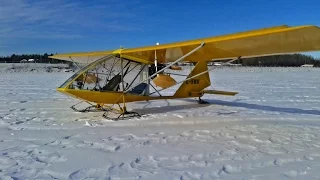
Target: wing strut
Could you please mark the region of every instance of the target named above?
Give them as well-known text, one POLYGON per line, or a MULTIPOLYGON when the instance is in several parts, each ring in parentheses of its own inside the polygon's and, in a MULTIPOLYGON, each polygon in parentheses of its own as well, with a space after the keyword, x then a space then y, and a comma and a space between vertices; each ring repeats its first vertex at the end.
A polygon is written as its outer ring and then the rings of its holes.
MULTIPOLYGON (((197 74, 191 77, 181 81, 177 82, 176 85, 179 84, 183 83, 197 77, 202 75, 213 70, 214 69, 216 68, 214 67, 211 68, 207 70, 197 74)), ((236 60, 240 58, 239 57, 234 59, 233 59, 227 62, 231 62, 236 60)), ((163 90, 167 89, 168 88, 164 88, 159 90, 158 89, 158 93, 162 91, 163 90)), ((150 94, 152 94, 156 93, 154 92, 152 93, 150 94)))
POLYGON ((138 84, 130 88, 123 92, 126 93, 128 92, 137 86, 141 83, 151 80, 152 78, 156 76, 160 73, 169 68, 173 65, 181 61, 195 52, 203 47, 205 44, 203 41, 199 46, 194 49, 178 59, 176 61, 172 62, 168 65, 163 68, 147 78, 147 79, 144 80, 138 84))

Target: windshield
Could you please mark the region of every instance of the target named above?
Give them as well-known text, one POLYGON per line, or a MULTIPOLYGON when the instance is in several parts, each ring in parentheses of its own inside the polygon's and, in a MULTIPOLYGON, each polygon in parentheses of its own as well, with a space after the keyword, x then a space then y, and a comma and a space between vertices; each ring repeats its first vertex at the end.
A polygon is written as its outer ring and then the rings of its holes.
POLYGON ((83 73, 87 70, 91 68, 90 67, 94 64, 96 64, 102 62, 107 61, 115 57, 113 56, 115 55, 107 55, 109 56, 104 57, 93 62, 82 68, 74 74, 59 87, 60 88, 66 88, 68 87, 65 87, 69 85, 69 88, 73 89, 72 84, 69 84, 72 82, 76 80, 75 78, 79 76, 79 75, 83 73))

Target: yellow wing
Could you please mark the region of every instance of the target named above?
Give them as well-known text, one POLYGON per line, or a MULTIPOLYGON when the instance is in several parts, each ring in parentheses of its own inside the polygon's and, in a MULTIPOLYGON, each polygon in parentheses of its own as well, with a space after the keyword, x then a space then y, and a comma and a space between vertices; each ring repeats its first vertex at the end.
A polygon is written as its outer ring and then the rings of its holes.
POLYGON ((315 51, 320 50, 320 28, 315 26, 304 26, 290 27, 285 25, 283 26, 279 26, 232 34, 193 40, 167 44, 137 48, 126 49, 122 49, 114 51, 106 51, 82 53, 60 54, 52 56, 51 58, 69 60, 69 57, 76 58, 75 62, 90 62, 87 57, 96 59, 111 54, 118 54, 125 58, 138 62, 145 63, 153 63, 155 58, 155 51, 156 51, 158 62, 163 63, 171 62, 181 57, 200 45, 203 41, 206 45, 191 55, 184 59, 184 61, 196 62, 199 61, 210 61, 216 59, 228 59, 238 57, 253 57, 277 54, 293 53, 298 52, 315 51))
POLYGON ((80 63, 84 63, 88 64, 91 63, 96 60, 105 56, 112 54, 114 52, 109 50, 110 51, 104 51, 86 52, 72 53, 62 54, 58 54, 51 56, 48 57, 50 58, 64 60, 70 61, 74 61, 80 63))
POLYGON ((154 61, 154 53, 156 50, 157 58, 159 63, 164 63, 173 61, 186 54, 204 42, 205 46, 183 60, 192 62, 201 61, 207 61, 217 59, 226 59, 238 57, 249 57, 299 52, 314 51, 320 50, 320 28, 313 26, 301 26, 297 27, 280 26, 275 27, 222 36, 212 37, 176 43, 153 46, 131 49, 126 49, 122 51, 122 54, 138 57, 150 61, 154 61))

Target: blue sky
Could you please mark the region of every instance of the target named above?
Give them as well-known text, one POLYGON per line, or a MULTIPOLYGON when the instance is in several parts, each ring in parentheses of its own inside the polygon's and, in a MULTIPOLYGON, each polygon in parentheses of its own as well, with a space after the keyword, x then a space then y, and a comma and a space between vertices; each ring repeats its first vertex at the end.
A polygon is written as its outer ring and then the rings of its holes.
MULTIPOLYGON (((165 0, 154 1, 146 0, 134 0, 128 1, 106 0, 0 0, 0 55, 5 55, 25 53, 59 53, 116 49, 122 46, 126 48, 155 44, 156 42, 165 43, 218 35, 284 24, 293 25, 302 25, 311 24, 320 26, 319 0, 293 0, 289 1, 283 0, 249 0, 243 1, 209 0, 195 1, 187 0, 183 1, 165 0)), ((320 57, 320 53, 312 53, 315 57, 320 57)))

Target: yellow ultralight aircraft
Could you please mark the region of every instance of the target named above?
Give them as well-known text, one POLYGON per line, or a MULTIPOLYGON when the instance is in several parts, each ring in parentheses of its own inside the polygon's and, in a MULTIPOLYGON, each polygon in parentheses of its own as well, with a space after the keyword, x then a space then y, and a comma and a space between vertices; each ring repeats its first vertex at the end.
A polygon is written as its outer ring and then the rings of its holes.
POLYGON ((52 56, 50 58, 72 61, 75 63, 84 63, 88 64, 73 75, 57 89, 58 91, 82 100, 92 105, 84 110, 79 110, 72 106, 72 109, 83 112, 93 108, 101 110, 105 110, 104 117, 111 118, 108 113, 112 111, 119 115, 116 119, 130 117, 141 116, 135 112, 128 112, 125 104, 129 102, 170 99, 197 97, 200 103, 206 103, 200 99, 204 94, 236 95, 238 92, 230 92, 205 89, 211 85, 209 74, 209 70, 207 65, 208 61, 227 60, 231 62, 240 58, 245 58, 283 54, 312 51, 316 51, 320 50, 320 28, 315 26, 302 26, 292 27, 285 25, 232 34, 167 44, 127 49, 120 49, 112 51, 86 52, 81 53, 59 54, 52 56), (182 61, 194 64, 194 66, 190 73, 182 80, 177 82, 174 77, 184 75, 173 71, 181 69, 175 65, 182 61), (164 95, 160 92, 174 86, 179 86, 177 90, 170 95, 164 95), (118 105, 118 109, 112 107, 118 105))

